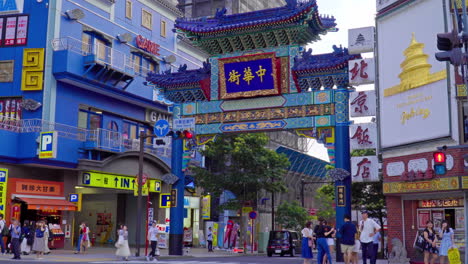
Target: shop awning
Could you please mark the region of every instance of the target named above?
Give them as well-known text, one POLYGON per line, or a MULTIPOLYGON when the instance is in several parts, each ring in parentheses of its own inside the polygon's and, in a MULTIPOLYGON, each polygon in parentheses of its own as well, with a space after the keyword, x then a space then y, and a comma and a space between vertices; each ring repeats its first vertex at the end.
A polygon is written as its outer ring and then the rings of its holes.
POLYGON ((75 211, 76 209, 76 205, 72 203, 62 199, 52 199, 40 198, 36 198, 16 197, 20 200, 26 203, 28 206, 27 208, 31 210, 56 210, 71 211, 75 211))

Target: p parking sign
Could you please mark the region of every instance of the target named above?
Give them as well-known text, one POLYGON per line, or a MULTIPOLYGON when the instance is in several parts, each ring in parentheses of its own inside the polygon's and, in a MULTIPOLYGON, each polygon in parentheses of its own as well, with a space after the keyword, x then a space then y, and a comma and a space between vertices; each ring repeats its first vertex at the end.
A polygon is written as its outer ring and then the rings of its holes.
POLYGON ((56 158, 57 154, 57 139, 58 139, 56 131, 50 131, 48 132, 41 132, 40 135, 39 154, 39 158, 45 159, 56 158))

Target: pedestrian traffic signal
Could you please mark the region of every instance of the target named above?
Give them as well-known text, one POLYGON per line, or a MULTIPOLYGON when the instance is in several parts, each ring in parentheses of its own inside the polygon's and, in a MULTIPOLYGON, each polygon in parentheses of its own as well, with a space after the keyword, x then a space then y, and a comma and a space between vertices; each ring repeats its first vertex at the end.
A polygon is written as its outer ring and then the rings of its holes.
POLYGON ((446 156, 444 152, 435 152, 433 153, 434 165, 434 171, 436 175, 442 175, 446 173, 446 156))
POLYGON ((457 32, 454 29, 452 32, 442 33, 437 34, 437 45, 438 49, 444 52, 438 52, 434 55, 438 61, 449 61, 453 65, 458 66, 462 64, 465 60, 461 48, 463 45, 457 32))

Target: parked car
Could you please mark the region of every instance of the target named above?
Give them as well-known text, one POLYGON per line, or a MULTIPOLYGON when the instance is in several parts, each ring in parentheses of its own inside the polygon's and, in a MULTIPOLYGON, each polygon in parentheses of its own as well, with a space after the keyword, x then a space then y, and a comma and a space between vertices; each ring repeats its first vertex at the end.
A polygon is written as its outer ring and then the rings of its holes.
POLYGON ((267 247, 267 254, 269 258, 274 254, 279 254, 280 256, 289 255, 293 258, 296 254, 300 254, 302 249, 301 240, 299 233, 295 231, 283 231, 270 231, 269 235, 269 239, 267 247))

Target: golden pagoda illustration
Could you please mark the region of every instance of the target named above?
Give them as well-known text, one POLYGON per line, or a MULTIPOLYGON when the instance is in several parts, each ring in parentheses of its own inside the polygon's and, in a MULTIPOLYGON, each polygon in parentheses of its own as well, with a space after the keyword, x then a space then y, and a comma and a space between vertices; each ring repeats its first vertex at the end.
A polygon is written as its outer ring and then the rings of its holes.
POLYGON ((401 81, 400 84, 384 90, 384 97, 391 96, 412 89, 419 87, 441 80, 446 79, 446 69, 432 74, 430 72, 432 65, 427 62, 428 55, 423 52, 424 44, 416 41, 414 33, 412 33, 412 38, 409 47, 404 51, 404 55, 406 58, 400 65, 402 72, 398 75, 401 81))

